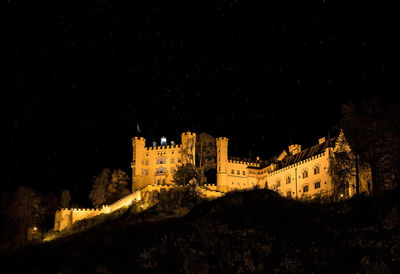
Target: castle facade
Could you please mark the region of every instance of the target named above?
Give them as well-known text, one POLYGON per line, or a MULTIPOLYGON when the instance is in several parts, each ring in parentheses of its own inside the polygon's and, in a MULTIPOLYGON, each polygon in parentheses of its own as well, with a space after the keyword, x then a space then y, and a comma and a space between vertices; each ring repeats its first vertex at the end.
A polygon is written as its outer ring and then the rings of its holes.
MULTIPOLYGON (((256 187, 272 189, 284 196, 295 198, 311 198, 321 195, 330 195, 333 191, 332 179, 329 172, 331 159, 336 151, 344 151, 352 153, 342 130, 337 137, 331 138, 324 137, 319 139, 314 146, 302 150, 301 145, 295 144, 289 146, 287 150, 283 150, 279 155, 263 160, 258 157, 254 160, 228 156, 228 138, 220 137, 216 139, 217 158, 216 173, 217 181, 216 186, 208 186, 213 189, 225 192, 238 189, 250 189, 256 187)), ((132 186, 133 191, 140 189, 148 185, 166 185, 173 184, 172 174, 179 166, 188 163, 195 164, 195 151, 196 133, 186 132, 181 135, 182 144, 146 147, 144 138, 133 137, 132 186)), ((343 195, 350 197, 355 194, 355 178, 349 182, 349 187, 343 195)), ((361 191, 367 191, 368 187, 364 176, 361 181, 361 191)))
MULTIPOLYGON (((307 149, 302 150, 301 145, 295 144, 289 146, 287 150, 283 150, 280 154, 263 161, 258 157, 254 162, 249 159, 244 159, 229 157, 228 152, 228 138, 222 137, 216 139, 217 151, 217 188, 227 191, 234 189, 247 189, 255 187, 266 188, 274 190, 284 196, 295 198, 314 198, 319 195, 328 195, 333 194, 333 182, 329 171, 332 157, 334 157, 334 153, 340 151, 351 153, 350 148, 344 137, 343 130, 336 138, 320 138, 317 144, 307 149)), ((348 183, 348 187, 340 196, 352 197, 355 193, 355 176, 348 183)), ((368 192, 368 176, 361 176, 360 181, 360 192, 368 192)))
POLYGON ((196 133, 185 132, 181 134, 181 144, 175 144, 167 145, 166 142, 161 144, 160 146, 146 147, 146 140, 142 137, 135 137, 132 139, 133 153, 133 159, 131 164, 132 170, 132 191, 143 188, 148 185, 166 185, 173 184, 172 180, 172 176, 179 166, 189 163, 195 164, 195 153, 196 133))

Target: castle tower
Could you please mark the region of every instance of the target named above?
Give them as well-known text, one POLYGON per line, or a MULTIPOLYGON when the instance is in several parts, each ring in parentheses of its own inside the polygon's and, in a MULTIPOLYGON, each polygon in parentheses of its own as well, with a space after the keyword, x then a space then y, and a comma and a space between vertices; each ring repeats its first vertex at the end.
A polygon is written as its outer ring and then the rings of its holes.
POLYGON ((135 137, 132 139, 133 153, 133 158, 131 166, 132 168, 132 192, 143 187, 144 186, 143 173, 143 159, 145 151, 145 142, 146 140, 142 137, 135 137))
POLYGON ((191 163, 195 166, 195 153, 196 137, 196 133, 186 132, 185 132, 181 134, 182 150, 182 164, 191 163))
POLYGON ((217 157, 217 185, 220 186, 224 185, 225 187, 227 184, 227 173, 228 153, 228 138, 224 137, 220 137, 216 139, 217 157))

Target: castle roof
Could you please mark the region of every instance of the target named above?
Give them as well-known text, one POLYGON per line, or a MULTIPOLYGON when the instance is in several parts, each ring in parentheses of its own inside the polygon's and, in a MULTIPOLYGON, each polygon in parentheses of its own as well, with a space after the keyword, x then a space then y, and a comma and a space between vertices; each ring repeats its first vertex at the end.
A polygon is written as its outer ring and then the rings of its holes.
POLYGON ((315 145, 307 149, 301 151, 293 155, 289 155, 282 159, 281 161, 277 162, 278 166, 278 170, 285 167, 296 163, 312 157, 319 154, 323 153, 327 147, 333 147, 335 144, 337 137, 334 137, 329 140, 327 140, 324 142, 320 144, 315 145))
POLYGON ((284 157, 280 162, 278 159, 280 154, 269 158, 265 160, 260 161, 260 166, 258 167, 255 166, 247 167, 253 169, 262 169, 273 164, 277 164, 277 169, 280 169, 296 163, 312 157, 319 154, 324 152, 327 147, 334 147, 338 137, 334 137, 330 139, 330 142, 327 140, 324 142, 303 150, 293 155, 288 155, 284 157))

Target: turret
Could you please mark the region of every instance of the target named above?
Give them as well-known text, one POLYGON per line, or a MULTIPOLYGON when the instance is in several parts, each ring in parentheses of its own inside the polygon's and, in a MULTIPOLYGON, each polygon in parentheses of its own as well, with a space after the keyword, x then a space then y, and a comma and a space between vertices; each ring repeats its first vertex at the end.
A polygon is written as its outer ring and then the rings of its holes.
POLYGON ((293 144, 289 146, 289 154, 292 155, 299 153, 301 150, 301 145, 297 144, 293 144))
POLYGON ((181 150, 182 156, 182 162, 183 164, 190 163, 195 164, 195 153, 196 137, 196 133, 186 132, 185 132, 181 134, 182 148, 182 152, 181 150))
POLYGON ((142 187, 143 185, 143 177, 142 173, 143 165, 142 161, 145 151, 145 144, 146 140, 142 137, 135 137, 132 139, 133 153, 133 157, 131 166, 132 168, 132 191, 134 191, 142 187))
POLYGON ((217 185, 221 186, 222 185, 227 185, 227 174, 228 154, 228 138, 224 137, 218 137, 220 138, 216 138, 217 158, 217 185))

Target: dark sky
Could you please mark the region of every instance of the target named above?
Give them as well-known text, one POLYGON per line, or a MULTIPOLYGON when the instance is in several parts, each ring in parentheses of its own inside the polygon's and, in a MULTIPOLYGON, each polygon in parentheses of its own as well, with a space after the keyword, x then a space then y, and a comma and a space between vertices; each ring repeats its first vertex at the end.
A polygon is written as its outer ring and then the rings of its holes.
POLYGON ((84 202, 91 187, 91 178, 105 168, 121 168, 129 173, 131 157, 131 138, 136 135, 137 122, 149 144, 164 135, 170 140, 180 141, 180 133, 189 130, 230 137, 230 153, 235 156, 247 156, 251 148, 253 156, 269 157, 285 148, 291 140, 306 147, 313 144, 329 131, 335 132, 339 123, 341 105, 349 99, 357 100, 362 96, 392 94, 398 91, 400 37, 396 9, 371 7, 353 8, 343 1, 273 1, 214 1, 211 5, 199 0, 197 6, 190 1, 145 1, 52 1, 46 5, 33 4, 29 7, 17 7, 15 50, 16 84, 10 87, 12 95, 4 101, 2 109, 7 140, 2 162, 3 176, 3 189, 11 190, 20 185, 29 185, 40 191, 58 193, 63 189, 70 189, 76 201, 84 202))

